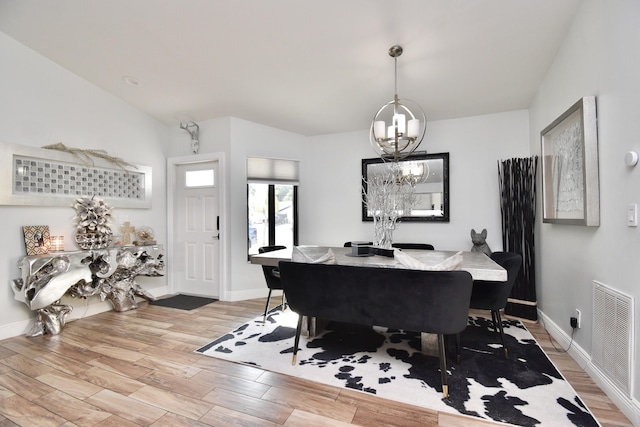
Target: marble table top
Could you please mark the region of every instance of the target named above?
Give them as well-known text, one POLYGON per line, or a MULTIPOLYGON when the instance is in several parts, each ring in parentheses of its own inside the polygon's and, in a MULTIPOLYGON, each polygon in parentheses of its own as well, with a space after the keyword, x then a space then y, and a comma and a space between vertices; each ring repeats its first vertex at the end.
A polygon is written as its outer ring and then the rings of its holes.
MULTIPOLYGON (((337 264, 344 265, 390 268, 406 268, 394 258, 377 255, 369 256, 351 256, 353 248, 317 246, 297 246, 301 253, 314 260, 326 255, 330 248, 335 255, 337 264)), ((462 251, 463 260, 461 269, 469 272, 474 280, 497 281, 507 281, 507 271, 483 253, 479 252, 462 251)), ((420 250, 403 249, 403 252, 423 263, 430 266, 435 265, 456 254, 456 251, 420 250)), ((251 256, 251 264, 277 266, 280 260, 291 260, 293 248, 285 249, 251 256)))

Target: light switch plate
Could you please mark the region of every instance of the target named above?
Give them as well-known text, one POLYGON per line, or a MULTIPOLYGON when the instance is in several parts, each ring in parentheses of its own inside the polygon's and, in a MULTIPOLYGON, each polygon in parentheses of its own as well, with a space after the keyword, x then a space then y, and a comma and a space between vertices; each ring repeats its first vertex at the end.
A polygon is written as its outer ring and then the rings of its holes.
POLYGON ((638 225, 637 214, 637 204, 630 204, 628 208, 627 221, 627 225, 631 227, 635 227, 638 225))

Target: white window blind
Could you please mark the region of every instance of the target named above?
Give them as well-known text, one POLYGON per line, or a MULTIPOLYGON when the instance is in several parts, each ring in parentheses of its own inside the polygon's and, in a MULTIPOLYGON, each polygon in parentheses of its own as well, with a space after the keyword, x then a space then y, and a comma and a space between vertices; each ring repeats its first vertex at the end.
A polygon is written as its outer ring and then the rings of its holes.
POLYGON ((247 157, 247 182, 278 183, 285 183, 297 185, 299 180, 299 161, 295 160, 275 159, 269 158, 247 157))

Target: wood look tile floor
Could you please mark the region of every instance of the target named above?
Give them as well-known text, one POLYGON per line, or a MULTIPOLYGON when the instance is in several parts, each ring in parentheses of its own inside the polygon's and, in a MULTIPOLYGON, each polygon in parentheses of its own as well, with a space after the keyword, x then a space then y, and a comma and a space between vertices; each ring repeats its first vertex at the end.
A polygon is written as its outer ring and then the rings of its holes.
MULTIPOLYGON (((354 391, 331 387, 197 354, 193 351, 244 322, 261 314, 265 299, 237 302, 216 302, 192 311, 185 311, 140 303, 139 309, 123 313, 107 312, 69 322, 60 335, 30 338, 16 337, 0 341, 0 426, 46 427, 51 426, 121 427, 244 426, 332 427, 343 426, 466 426, 493 426, 497 424, 397 403, 354 391)), ((539 324, 527 324, 529 329, 590 408, 603 426, 632 426, 629 421, 567 354, 557 350, 539 324)))

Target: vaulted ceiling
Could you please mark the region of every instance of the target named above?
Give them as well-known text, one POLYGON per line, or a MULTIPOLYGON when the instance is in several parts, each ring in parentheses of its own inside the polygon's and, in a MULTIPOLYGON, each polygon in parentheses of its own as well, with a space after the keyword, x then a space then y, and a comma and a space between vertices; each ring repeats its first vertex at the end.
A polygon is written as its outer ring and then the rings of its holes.
POLYGON ((366 129, 378 108, 394 97, 394 63, 387 50, 396 43, 405 49, 398 61, 398 95, 420 103, 430 121, 526 109, 555 56, 579 6, 580 0, 167 0, 0 0, 0 31, 133 106, 172 126, 188 120, 202 121, 219 117, 232 116, 305 135, 316 135, 366 129), (131 76, 139 85, 126 84, 124 76, 131 76))

